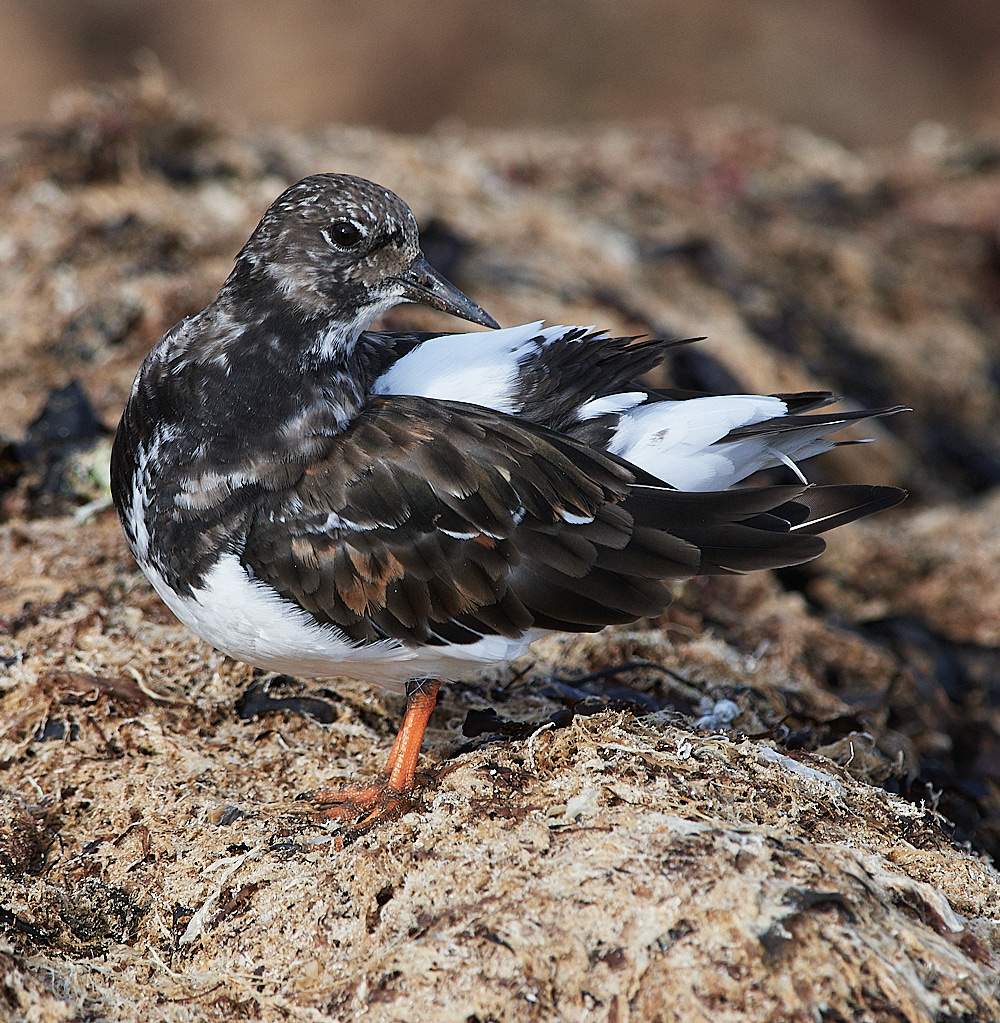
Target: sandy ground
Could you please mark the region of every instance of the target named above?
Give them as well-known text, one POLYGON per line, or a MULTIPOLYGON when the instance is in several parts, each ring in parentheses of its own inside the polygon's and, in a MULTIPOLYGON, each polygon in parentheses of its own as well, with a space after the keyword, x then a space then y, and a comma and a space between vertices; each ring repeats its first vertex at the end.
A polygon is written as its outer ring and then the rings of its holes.
MULTIPOLYGON (((996 712, 1000 618, 998 355, 1000 141, 935 135, 912 149, 865 160, 798 130, 719 115, 694 131, 605 127, 570 132, 471 133, 454 126, 418 139, 336 128, 308 134, 235 135, 151 78, 118 90, 64 96, 51 123, 0 139, 0 500, 0 1020, 294 1020, 909 1021, 1000 1020, 1000 715, 996 712), (591 637, 550 637, 527 659, 445 690, 426 740, 419 808, 342 849, 335 827, 311 822, 294 796, 327 781, 373 775, 394 735, 399 699, 357 686, 265 677, 209 649, 173 620, 134 567, 105 498, 107 445, 139 360, 165 328, 210 299, 260 212, 286 184, 311 171, 363 173, 395 189, 413 205, 435 262, 505 324, 541 318, 635 334, 709 335, 668 367, 680 386, 775 391, 831 386, 856 405, 907 404, 915 411, 869 427, 878 444, 843 448, 809 469, 816 481, 895 481, 913 492, 903 510, 835 531, 827 555, 805 570, 689 583, 662 620, 591 637), (77 380, 95 418, 63 391, 63 417, 37 418, 53 391, 77 380), (73 408, 75 444, 59 433, 73 408)), ((446 324, 428 311, 401 308, 390 324, 446 324)))

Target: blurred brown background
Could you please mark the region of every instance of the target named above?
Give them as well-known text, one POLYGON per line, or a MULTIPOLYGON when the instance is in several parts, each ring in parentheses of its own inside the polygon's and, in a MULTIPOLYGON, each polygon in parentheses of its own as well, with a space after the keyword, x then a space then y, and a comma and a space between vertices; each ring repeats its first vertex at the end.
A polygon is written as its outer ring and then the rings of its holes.
POLYGON ((31 122, 44 116, 54 91, 69 84, 110 80, 133 74, 143 52, 153 54, 178 83, 215 111, 298 128, 335 121, 420 133, 443 118, 456 117, 472 125, 504 126, 602 119, 672 118, 692 109, 730 102, 816 130, 854 146, 897 143, 921 120, 941 120, 968 128, 1000 119, 1000 2, 996 0, 592 0, 383 0, 379 2, 298 0, 0 0, 0 124, 31 122))

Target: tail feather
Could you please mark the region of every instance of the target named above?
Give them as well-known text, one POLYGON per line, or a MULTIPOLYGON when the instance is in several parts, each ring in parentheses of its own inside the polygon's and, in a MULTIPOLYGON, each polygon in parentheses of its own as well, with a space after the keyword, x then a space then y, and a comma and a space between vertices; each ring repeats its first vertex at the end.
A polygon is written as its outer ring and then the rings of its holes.
POLYGON ((894 487, 856 484, 824 487, 810 487, 801 500, 809 509, 809 516, 800 523, 793 526, 793 530, 798 533, 818 534, 894 506, 904 500, 907 495, 905 490, 894 487))
POLYGON ((721 490, 739 483, 759 471, 785 464, 806 482, 796 463, 833 448, 837 443, 827 435, 862 420, 901 412, 901 406, 866 411, 850 410, 802 416, 799 411, 829 404, 831 397, 823 392, 806 392, 799 396, 734 395, 651 402, 622 412, 607 444, 607 450, 678 490, 703 492, 721 490))
POLYGON ((795 414, 735 428, 717 443, 727 443, 744 438, 764 436, 775 436, 786 433, 797 433, 805 431, 811 435, 818 429, 823 429, 827 432, 845 427, 854 422, 877 417, 892 415, 906 410, 904 405, 871 410, 848 410, 820 415, 804 416, 795 414))
POLYGON ((907 493, 896 487, 864 485, 824 486, 742 488, 707 494, 684 493, 647 487, 635 487, 626 504, 638 523, 651 523, 701 550, 698 574, 715 574, 784 567, 804 563, 818 557, 826 547, 818 534, 900 503, 907 493))
POLYGON ((704 531, 695 527, 685 531, 685 538, 700 548, 701 558, 698 574, 703 575, 744 573, 764 569, 782 568, 811 561, 824 552, 826 544, 822 538, 809 534, 778 530, 770 531, 739 523, 704 531))
POLYGON ((711 493, 688 493, 647 486, 635 486, 623 505, 635 524, 626 546, 607 547, 596 544, 595 559, 584 568, 578 550, 566 561, 566 552, 547 549, 553 538, 545 537, 541 545, 520 546, 521 559, 508 576, 511 591, 529 612, 536 628, 579 632, 659 614, 670 603, 671 593, 667 580, 702 575, 731 574, 797 565, 814 559, 825 550, 825 541, 817 534, 900 502, 906 493, 893 487, 849 485, 828 487, 790 486, 747 488, 711 493))

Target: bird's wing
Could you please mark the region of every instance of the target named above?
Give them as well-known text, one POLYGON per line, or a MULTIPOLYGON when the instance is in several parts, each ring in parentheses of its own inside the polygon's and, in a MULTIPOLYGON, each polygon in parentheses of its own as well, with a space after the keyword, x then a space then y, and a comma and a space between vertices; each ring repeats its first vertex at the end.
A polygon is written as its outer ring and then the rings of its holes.
POLYGON ((324 623, 332 623, 358 643, 394 638, 410 645, 472 643, 486 635, 521 636, 530 628, 586 631, 660 613, 671 600, 667 579, 801 563, 821 554, 825 542, 809 530, 809 499, 822 504, 822 514, 832 525, 849 519, 854 505, 871 510, 872 501, 894 502, 871 487, 838 502, 831 488, 777 487, 694 494, 635 483, 629 465, 545 428, 476 406, 402 396, 376 397, 344 432, 330 439, 323 455, 260 477, 284 481, 257 491, 242 556, 249 571, 324 623))
POLYGON ((242 556, 252 574, 360 643, 391 637, 410 644, 472 642, 487 634, 518 636, 553 619, 579 630, 659 612, 671 599, 663 578, 697 573, 700 553, 691 544, 661 531, 645 530, 640 540, 625 504, 632 477, 625 464, 548 431, 475 406, 387 395, 373 400, 344 433, 332 438, 322 458, 307 461, 289 482, 287 472, 273 475, 288 482, 257 491, 242 556))

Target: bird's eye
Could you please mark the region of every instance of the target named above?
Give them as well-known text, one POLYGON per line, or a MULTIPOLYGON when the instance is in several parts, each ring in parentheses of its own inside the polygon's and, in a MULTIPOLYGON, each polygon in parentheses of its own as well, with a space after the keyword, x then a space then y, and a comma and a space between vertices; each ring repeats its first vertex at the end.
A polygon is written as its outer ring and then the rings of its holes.
POLYGON ((330 229, 330 236, 335 244, 343 248, 352 248, 358 245, 363 237, 363 232, 353 221, 341 220, 333 223, 330 229))

